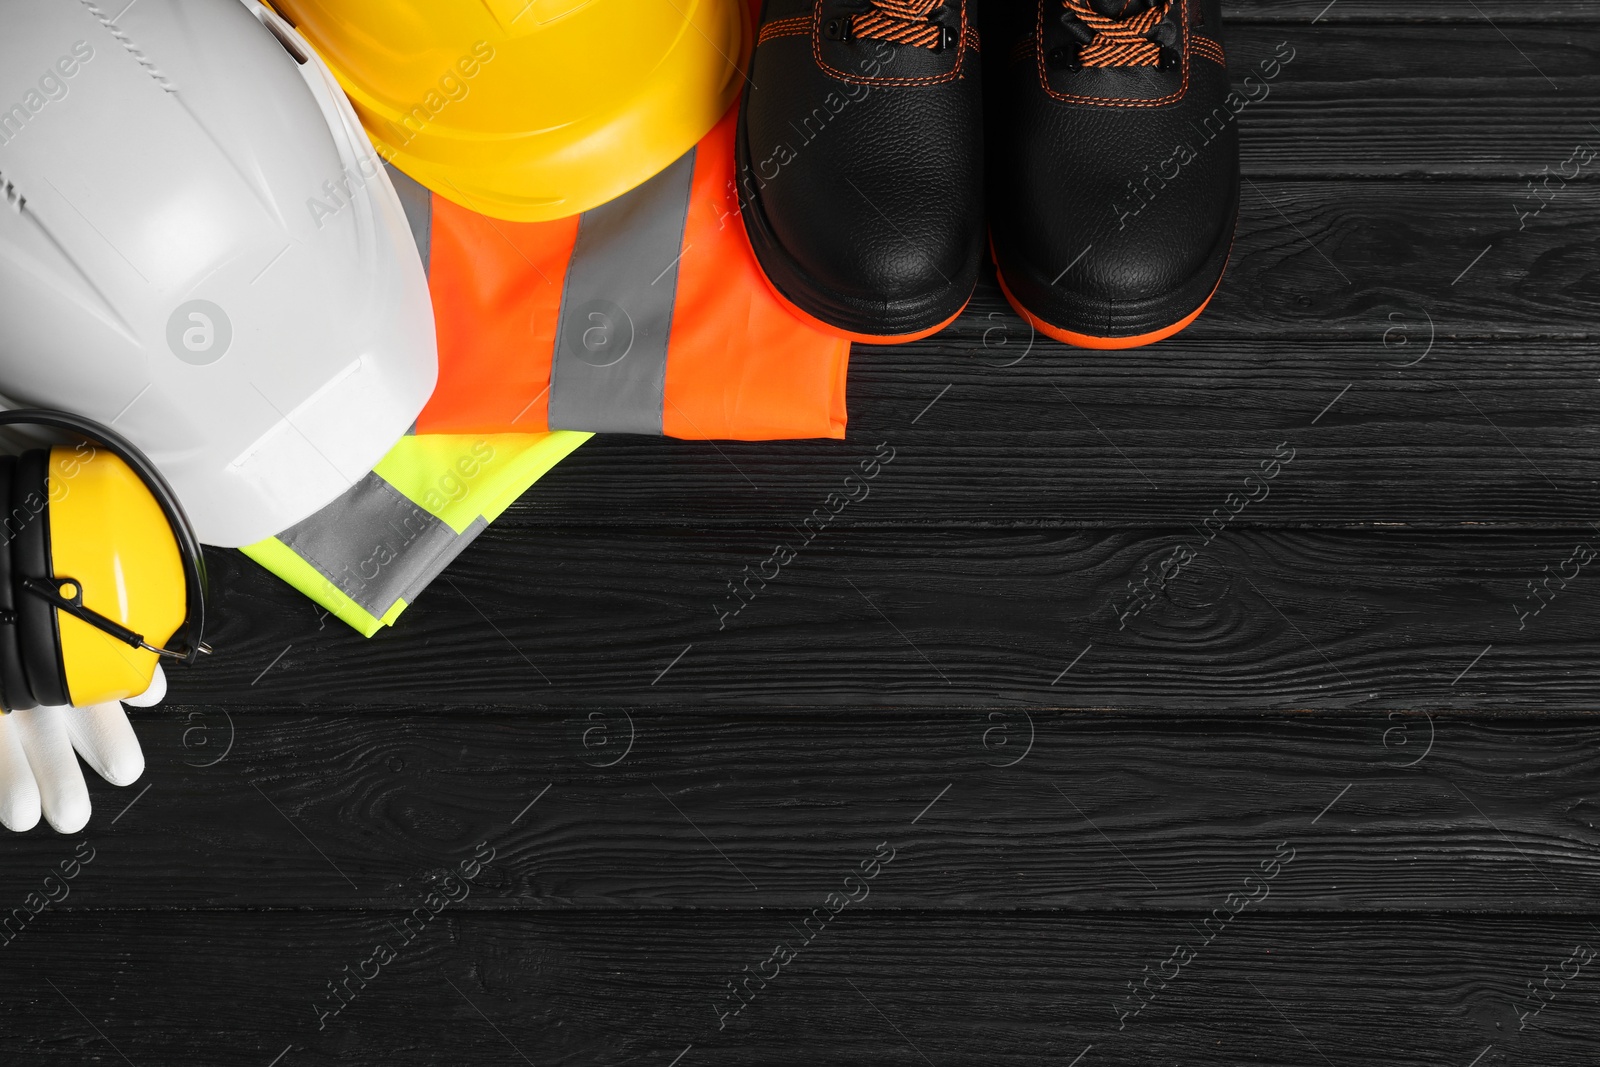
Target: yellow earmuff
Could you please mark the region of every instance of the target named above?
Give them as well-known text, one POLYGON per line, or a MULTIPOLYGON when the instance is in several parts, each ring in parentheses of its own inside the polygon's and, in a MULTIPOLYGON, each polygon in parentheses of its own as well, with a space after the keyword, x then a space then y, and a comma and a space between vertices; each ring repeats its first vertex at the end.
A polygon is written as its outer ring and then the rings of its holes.
MULTIPOLYGON (((181 556, 172 529, 148 488, 120 458, 102 449, 89 446, 51 448, 47 479, 49 536, 52 574, 69 576, 80 588, 84 606, 146 637, 153 644, 164 645, 181 626, 185 616, 185 582, 181 556)), ((148 686, 159 658, 156 652, 130 646, 81 618, 58 613, 60 656, 71 705, 82 706, 140 695, 148 686)), ((76 594, 58 581, 58 592, 70 599, 76 594)))
POLYGON ((0 424, 27 422, 80 432, 90 440, 0 458, 0 500, 9 506, 0 528, 0 709, 19 710, 42 705, 86 706, 140 695, 148 688, 161 655, 192 661, 197 652, 210 650, 201 642, 203 573, 199 545, 172 492, 146 457, 124 439, 98 424, 57 412, 12 411, 0 413, 0 424), (182 628, 185 642, 178 650, 165 647, 182 628))

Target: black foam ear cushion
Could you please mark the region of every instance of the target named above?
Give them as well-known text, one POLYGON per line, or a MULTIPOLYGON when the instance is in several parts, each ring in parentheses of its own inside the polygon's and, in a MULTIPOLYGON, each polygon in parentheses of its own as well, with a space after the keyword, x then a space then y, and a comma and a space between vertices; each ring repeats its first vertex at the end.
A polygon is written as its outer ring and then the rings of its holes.
POLYGON ((33 449, 19 456, 11 488, 11 517, 22 525, 12 545, 11 565, 19 647, 28 685, 39 705, 66 705, 71 703, 64 672, 56 609, 47 601, 16 588, 22 578, 52 579, 49 527, 48 491, 49 449, 33 449))
POLYGON ((28 684, 20 650, 11 562, 12 546, 20 531, 19 521, 10 514, 11 489, 16 465, 15 456, 0 456, 0 707, 7 711, 32 709, 38 704, 28 684))

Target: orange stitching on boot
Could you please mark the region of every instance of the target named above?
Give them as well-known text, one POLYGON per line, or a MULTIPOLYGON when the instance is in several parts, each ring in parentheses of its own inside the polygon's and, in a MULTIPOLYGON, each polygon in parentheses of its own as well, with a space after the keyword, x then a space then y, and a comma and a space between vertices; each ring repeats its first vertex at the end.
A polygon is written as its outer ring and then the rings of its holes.
POLYGON ((1224 52, 1220 43, 1212 39, 1195 34, 1191 39, 1191 44, 1196 55, 1201 58, 1209 60, 1220 65, 1226 66, 1224 52))
POLYGON ((783 36, 802 35, 809 33, 811 18, 803 15, 774 21, 763 27, 758 36, 757 45, 763 44, 771 39, 783 36))

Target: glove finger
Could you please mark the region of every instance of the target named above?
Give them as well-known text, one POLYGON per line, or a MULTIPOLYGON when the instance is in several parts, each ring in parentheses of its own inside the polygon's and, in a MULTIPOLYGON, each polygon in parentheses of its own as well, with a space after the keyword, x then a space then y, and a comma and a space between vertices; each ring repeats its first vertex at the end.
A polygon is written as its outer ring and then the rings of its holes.
POLYGON ((67 732, 66 719, 74 710, 66 707, 42 706, 26 711, 12 712, 26 757, 37 783, 44 819, 60 833, 74 833, 86 824, 92 810, 88 790, 67 732))
POLYGON ((109 702, 84 708, 64 709, 64 716, 67 733, 73 748, 92 769, 112 785, 126 786, 137 780, 144 771, 145 763, 141 747, 120 702, 109 702))
POLYGON ((161 665, 157 663, 150 684, 144 692, 133 697, 128 698, 123 701, 126 705, 136 707, 147 707, 156 705, 163 699, 167 691, 167 681, 161 665))
POLYGON ((19 734, 11 714, 0 714, 0 823, 10 830, 20 832, 32 829, 39 821, 41 810, 39 791, 22 746, 19 734))

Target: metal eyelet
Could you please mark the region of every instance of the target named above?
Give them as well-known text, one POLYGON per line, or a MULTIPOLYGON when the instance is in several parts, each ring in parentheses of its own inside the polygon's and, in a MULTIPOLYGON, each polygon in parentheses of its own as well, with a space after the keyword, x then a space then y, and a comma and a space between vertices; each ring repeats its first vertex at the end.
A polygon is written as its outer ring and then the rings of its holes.
POLYGON ((1082 70, 1081 56, 1076 48, 1064 47, 1057 47, 1046 54, 1046 62, 1051 66, 1059 68, 1065 68, 1070 71, 1075 72, 1082 70))
POLYGON ((842 16, 829 19, 824 25, 824 36, 831 40, 845 42, 851 40, 852 16, 842 16))

